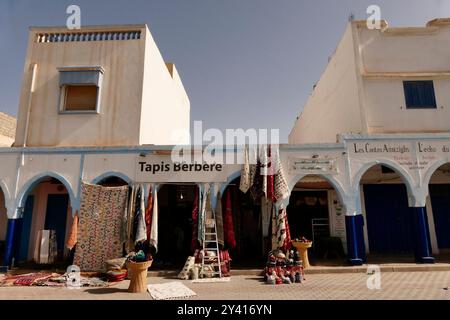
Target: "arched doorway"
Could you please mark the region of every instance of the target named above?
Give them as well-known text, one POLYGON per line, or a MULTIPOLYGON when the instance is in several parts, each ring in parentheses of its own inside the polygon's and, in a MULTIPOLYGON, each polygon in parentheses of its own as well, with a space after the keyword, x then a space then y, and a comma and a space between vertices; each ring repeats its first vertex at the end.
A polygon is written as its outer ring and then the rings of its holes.
POLYGON ((268 251, 270 246, 270 236, 264 239, 262 229, 263 220, 262 213, 262 200, 256 202, 252 197, 250 191, 244 194, 239 188, 240 184, 240 176, 229 183, 222 194, 222 207, 225 213, 227 206, 231 206, 234 234, 236 245, 234 248, 224 248, 229 249, 230 257, 232 260, 232 266, 237 267, 259 267, 264 261, 265 255, 268 251), (227 193, 229 193, 230 200, 228 204, 226 202, 227 193))
POLYGON ((7 233, 7 229, 8 219, 6 205, 5 201, 5 197, 2 189, 0 187, 0 265, 4 265, 3 261, 5 246, 5 242, 7 233))
POLYGON ((106 187, 116 187, 125 186, 129 184, 123 179, 119 177, 115 176, 110 176, 106 177, 97 182, 96 184, 106 187))
POLYGON ((374 165, 364 172, 360 180, 360 189, 363 193, 362 202, 363 200, 362 208, 366 218, 367 226, 367 236, 370 254, 370 258, 375 259, 381 256, 388 257, 395 260, 401 260, 410 261, 413 257, 416 245, 415 242, 415 229, 414 215, 408 203, 408 192, 405 180, 398 172, 395 168, 385 165, 374 165))
POLYGON ((327 179, 318 175, 307 175, 297 182, 292 190, 287 208, 287 212, 291 235, 292 239, 304 237, 313 241, 313 246, 310 251, 311 263, 321 263, 327 260, 334 260, 340 263, 345 259, 346 246, 345 213, 338 191, 334 187, 327 179))
POLYGON ((429 196, 434 223, 436 235, 437 245, 441 253, 447 254, 450 253, 450 163, 447 163, 438 168, 431 177, 429 184, 429 196))
POLYGON ((47 176, 42 177, 31 183, 27 190, 24 190, 20 217, 17 221, 17 228, 15 233, 13 257, 16 265, 28 265, 32 261, 36 262, 36 253, 42 240, 39 237, 41 230, 54 230, 56 237, 56 258, 53 264, 65 264, 69 262, 69 251, 65 245, 69 227, 72 223, 72 210, 70 204, 70 196, 65 184, 55 177, 47 176))
POLYGON ((199 186, 193 184, 166 184, 158 186, 158 251, 154 257, 153 269, 181 269, 187 258, 192 255, 191 248, 192 230, 193 226, 192 215, 196 190, 199 186))

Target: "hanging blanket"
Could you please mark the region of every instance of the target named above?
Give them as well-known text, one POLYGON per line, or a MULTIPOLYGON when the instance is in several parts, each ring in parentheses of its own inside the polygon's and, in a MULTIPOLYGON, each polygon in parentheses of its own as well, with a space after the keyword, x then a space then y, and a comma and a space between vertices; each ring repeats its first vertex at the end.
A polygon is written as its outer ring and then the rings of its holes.
POLYGON ((118 187, 105 187, 83 183, 82 188, 80 212, 79 216, 78 243, 75 253, 74 264, 78 266, 84 271, 97 271, 105 269, 105 261, 122 256, 122 247, 121 236, 123 217, 127 205, 128 191, 128 186, 118 187))
POLYGON ((123 215, 122 229, 121 236, 121 243, 125 243, 126 249, 127 253, 128 252, 134 251, 135 247, 134 242, 133 225, 135 209, 135 199, 136 187, 132 185, 129 189, 128 204, 125 211, 123 215))
POLYGON ((290 195, 290 191, 287 183, 284 174, 281 161, 279 154, 279 150, 277 148, 276 152, 273 152, 274 162, 276 165, 274 169, 276 173, 274 177, 274 196, 276 201, 278 202, 283 200, 289 197, 290 195))
POLYGON ((151 185, 149 188, 149 192, 148 196, 147 205, 145 212, 146 235, 148 241, 150 240, 151 232, 152 219, 152 215, 153 211, 152 212, 153 204, 153 189, 151 185))
POLYGON ((289 226, 287 218, 286 210, 285 208, 281 208, 278 215, 277 220, 277 232, 278 248, 285 250, 289 249, 291 245, 291 242, 289 226))
POLYGON ((137 244, 146 240, 147 240, 147 235, 145 219, 145 204, 144 189, 141 185, 137 191, 135 217, 134 225, 135 229, 135 236, 134 243, 137 244))
POLYGON ((219 190, 217 197, 215 212, 216 221, 217 233, 218 242, 223 248, 224 244, 224 225, 222 207, 222 198, 221 193, 219 190))
POLYGON ((224 229, 225 241, 228 247, 232 249, 236 247, 236 241, 235 237, 233 219, 232 206, 231 195, 229 189, 226 193, 225 200, 226 198, 226 204, 224 218, 224 229))

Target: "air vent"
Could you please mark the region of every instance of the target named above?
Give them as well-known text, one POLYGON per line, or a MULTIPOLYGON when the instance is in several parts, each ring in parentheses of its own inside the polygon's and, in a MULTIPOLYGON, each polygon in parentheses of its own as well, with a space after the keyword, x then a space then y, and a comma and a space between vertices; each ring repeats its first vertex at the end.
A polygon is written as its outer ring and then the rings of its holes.
POLYGON ((88 32, 84 33, 80 32, 56 33, 40 33, 36 35, 36 42, 39 43, 68 42, 77 42, 100 41, 112 41, 135 40, 140 39, 141 35, 141 31, 127 31, 125 32, 88 32))

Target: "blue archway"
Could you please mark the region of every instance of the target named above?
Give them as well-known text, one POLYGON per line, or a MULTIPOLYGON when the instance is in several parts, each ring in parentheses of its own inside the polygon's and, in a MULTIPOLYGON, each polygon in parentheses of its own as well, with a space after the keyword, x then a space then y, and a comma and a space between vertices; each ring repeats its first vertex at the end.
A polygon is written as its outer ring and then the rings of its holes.
POLYGON ((131 184, 133 180, 126 175, 120 172, 114 171, 110 171, 102 174, 92 180, 92 183, 95 184, 101 183, 104 180, 108 178, 114 177, 119 178, 126 182, 127 184, 131 184))

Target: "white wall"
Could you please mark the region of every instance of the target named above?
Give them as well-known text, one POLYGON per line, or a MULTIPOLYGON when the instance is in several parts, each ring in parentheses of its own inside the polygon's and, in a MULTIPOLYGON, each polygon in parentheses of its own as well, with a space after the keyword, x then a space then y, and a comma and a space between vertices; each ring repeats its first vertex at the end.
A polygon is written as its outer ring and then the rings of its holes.
POLYGON ((170 64, 167 66, 162 57, 150 32, 146 29, 145 38, 145 55, 142 103, 142 112, 140 120, 140 144, 155 144, 159 145, 186 144, 189 142, 187 138, 177 141, 173 141, 172 138, 179 130, 189 133, 190 125, 190 103, 178 73, 174 65, 170 64), (169 70, 169 67, 172 71, 172 76, 169 70))
POLYGON ((346 29, 345 33, 334 54, 311 95, 308 100, 299 118, 296 122, 289 136, 289 143, 294 144, 307 143, 336 142, 336 137, 338 133, 360 133, 362 128, 358 97, 358 91, 356 75, 355 58, 351 25, 349 24, 346 29))

